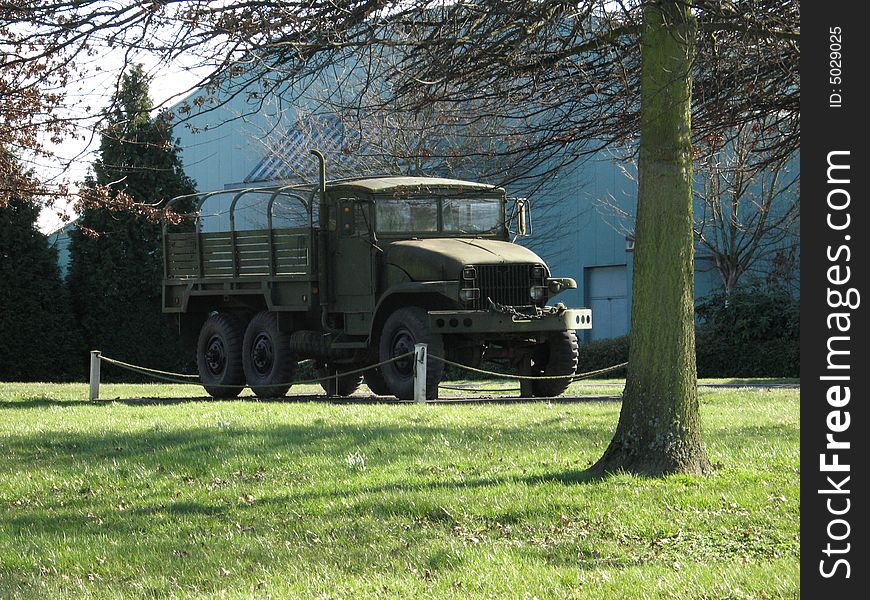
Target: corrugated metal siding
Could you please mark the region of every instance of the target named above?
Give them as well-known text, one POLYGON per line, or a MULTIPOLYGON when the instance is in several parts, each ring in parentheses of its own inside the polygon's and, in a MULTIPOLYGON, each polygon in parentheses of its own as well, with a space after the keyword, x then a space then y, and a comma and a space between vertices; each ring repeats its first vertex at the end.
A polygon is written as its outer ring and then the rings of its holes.
POLYGON ((368 171, 370 164, 366 157, 367 151, 358 135, 349 137, 337 118, 318 117, 298 124, 284 136, 275 152, 264 157, 244 179, 244 183, 252 183, 278 181, 301 181, 304 174, 310 175, 314 164, 311 149, 318 149, 326 158, 330 178, 341 178, 357 176, 368 171))

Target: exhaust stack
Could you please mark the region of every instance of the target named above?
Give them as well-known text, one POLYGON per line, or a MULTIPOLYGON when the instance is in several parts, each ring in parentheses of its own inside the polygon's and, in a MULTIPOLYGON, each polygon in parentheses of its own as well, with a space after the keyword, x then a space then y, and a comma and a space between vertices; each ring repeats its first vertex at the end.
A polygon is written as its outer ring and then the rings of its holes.
POLYGON ((321 196, 325 193, 326 189, 326 163, 324 155, 318 150, 312 148, 311 153, 317 157, 319 164, 319 189, 321 196))

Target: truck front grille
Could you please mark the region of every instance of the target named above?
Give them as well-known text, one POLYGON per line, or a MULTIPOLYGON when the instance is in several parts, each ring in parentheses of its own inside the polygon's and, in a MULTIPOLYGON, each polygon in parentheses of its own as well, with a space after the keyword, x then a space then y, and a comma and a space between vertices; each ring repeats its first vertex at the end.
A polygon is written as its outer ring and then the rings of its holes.
POLYGON ((487 298, 499 304, 511 306, 528 306, 532 303, 529 296, 531 265, 525 264, 513 264, 509 265, 484 265, 476 267, 477 277, 476 283, 480 290, 480 297, 477 308, 485 308, 489 305, 487 298))

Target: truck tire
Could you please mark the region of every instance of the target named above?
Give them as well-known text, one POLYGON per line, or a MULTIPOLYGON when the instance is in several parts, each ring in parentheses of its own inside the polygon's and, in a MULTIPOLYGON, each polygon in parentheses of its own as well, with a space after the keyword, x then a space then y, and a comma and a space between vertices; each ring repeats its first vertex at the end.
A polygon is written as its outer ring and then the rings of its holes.
MULTIPOLYGON (((570 330, 550 334, 547 341, 539 346, 532 354, 531 374, 537 376, 573 375, 576 371, 578 364, 578 344, 575 332, 570 330)), ((531 392, 534 397, 553 397, 561 395, 568 387, 572 381, 569 377, 559 379, 539 380, 531 381, 531 392)))
MULTIPOLYGON (((428 315, 424 309, 417 307, 402 307, 387 318, 380 338, 379 351, 379 360, 383 362, 413 351, 417 343, 428 343, 428 354, 444 357, 443 337, 439 334, 431 333, 428 324, 428 315)), ((408 400, 413 399, 414 386, 413 375, 413 355, 400 360, 387 363, 380 368, 389 391, 399 399, 408 400)), ((427 366, 426 399, 434 399, 438 398, 438 385, 443 374, 444 362, 429 359, 427 366)))
POLYGON ((386 382, 380 366, 364 372, 363 378, 365 383, 369 388, 372 393, 378 396, 387 396, 392 394, 386 382))
POLYGON ((289 340, 290 334, 279 330, 276 312, 262 311, 255 315, 246 328, 242 349, 242 360, 246 379, 248 384, 256 396, 264 398, 271 397, 282 397, 288 392, 296 367, 295 357, 291 354, 289 340))
POLYGON ((232 398, 238 396, 245 386, 245 378, 242 362, 242 346, 244 325, 238 317, 229 313, 216 313, 209 316, 201 328, 197 343, 197 363, 199 376, 203 386, 208 394, 215 398, 232 398))
MULTIPOLYGON (((354 374, 339 375, 337 379, 337 386, 335 376, 329 379, 321 382, 321 385, 328 396, 332 397, 337 396, 344 397, 352 395, 359 387, 363 378, 362 373, 352 373, 354 374)), ((328 373, 324 372, 323 377, 328 373)))

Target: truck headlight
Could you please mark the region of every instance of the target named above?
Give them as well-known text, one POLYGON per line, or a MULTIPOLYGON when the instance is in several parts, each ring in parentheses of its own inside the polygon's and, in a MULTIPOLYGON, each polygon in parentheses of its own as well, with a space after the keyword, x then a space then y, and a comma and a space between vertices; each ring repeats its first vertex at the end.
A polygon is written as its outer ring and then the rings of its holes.
POLYGON ((462 271, 462 279, 466 281, 472 281, 476 279, 476 270, 474 266, 465 266, 462 271))
POLYGON ((538 302, 542 301, 545 297, 547 287, 541 286, 532 286, 530 289, 530 297, 533 301, 538 302))
POLYGON ((480 288, 466 288, 459 291, 459 296, 462 301, 469 302, 480 299, 480 288))

